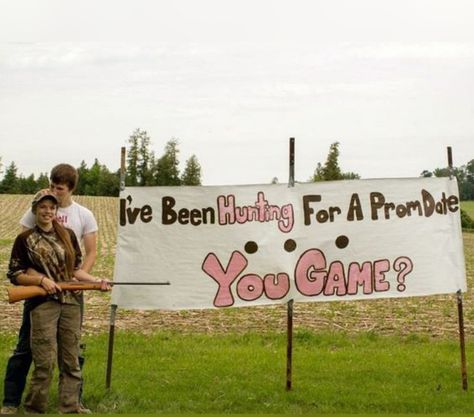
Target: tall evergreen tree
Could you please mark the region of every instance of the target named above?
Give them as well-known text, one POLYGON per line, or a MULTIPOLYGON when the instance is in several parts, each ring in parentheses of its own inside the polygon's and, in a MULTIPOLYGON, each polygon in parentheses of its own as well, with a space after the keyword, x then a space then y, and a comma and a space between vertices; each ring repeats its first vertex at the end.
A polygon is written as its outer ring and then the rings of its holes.
POLYGON ((318 162, 314 173, 312 178, 311 179, 312 182, 323 181, 325 180, 324 171, 322 166, 320 162, 318 162))
POLYGON ((105 196, 118 196, 120 187, 120 178, 118 174, 111 173, 108 168, 104 165, 99 163, 100 162, 96 159, 93 166, 91 168, 91 188, 93 183, 94 185, 93 190, 94 194, 90 194, 88 195, 105 196))
POLYGON ((165 186, 163 185, 172 186, 177 186, 181 184, 179 169, 179 165, 178 154, 179 152, 177 139, 173 138, 166 143, 164 155, 157 160, 155 171, 155 181, 156 185, 165 186))
POLYGON ((99 162, 98 158, 95 158, 94 163, 89 170, 83 160, 78 170, 80 176, 78 188, 76 192, 81 195, 100 196, 118 196, 120 187, 120 175, 119 171, 115 173, 111 173, 107 167, 99 162))
POLYGON ((138 147, 138 151, 137 172, 138 185, 142 186, 153 185, 153 180, 151 170, 151 163, 154 159, 154 155, 150 148, 151 142, 149 137, 146 131, 140 131, 138 147))
POLYGON ((339 180, 346 179, 360 179, 360 176, 358 174, 351 172, 343 173, 339 166, 339 142, 335 142, 330 145, 329 152, 324 166, 318 163, 312 178, 311 177, 311 181, 315 182, 320 181, 339 180))
POLYGON ((0 183, 0 193, 15 194, 19 192, 19 179, 17 175, 18 167, 17 169, 16 163, 12 161, 5 170, 5 174, 3 179, 0 183))
POLYGON ((120 170, 113 172, 109 171, 105 165, 102 165, 102 171, 101 176, 100 187, 98 191, 98 195, 107 196, 119 196, 120 190, 120 170))
POLYGON ((87 195, 86 192, 86 186, 88 183, 89 169, 87 166, 86 161, 82 160, 79 167, 77 169, 79 177, 79 179, 77 187, 75 191, 76 195, 87 195))
POLYGON ((100 184, 101 174, 101 166, 97 158, 95 158, 94 162, 88 172, 87 178, 82 179, 85 182, 84 195, 95 196, 99 195, 98 190, 100 184))
POLYGON ((339 142, 336 142, 332 144, 331 143, 330 147, 326 162, 323 168, 324 176, 326 180, 337 180, 342 179, 342 173, 339 164, 338 160, 339 156, 339 142))
POLYGON ((138 176, 139 142, 139 138, 141 134, 141 129, 137 128, 128 139, 129 146, 127 154, 127 163, 126 178, 125 182, 127 186, 137 186, 139 181, 138 176))
POLYGON ((184 185, 196 186, 201 185, 201 167, 198 161, 196 156, 193 154, 186 162, 185 168, 181 177, 181 184, 184 185))
POLYGON ((40 189, 48 188, 50 183, 49 177, 47 173, 41 173, 38 178, 36 182, 37 183, 37 187, 38 191, 40 189))
POLYGON ((139 128, 138 127, 129 138, 129 147, 127 157, 127 168, 126 185, 133 186, 138 186, 153 185, 154 180, 152 170, 152 165, 154 161, 154 154, 150 149, 151 141, 146 131, 139 128))
POLYGON ((37 183, 34 177, 34 174, 30 174, 26 179, 23 175, 20 175, 18 182, 19 187, 18 187, 20 195, 21 194, 33 194, 37 191, 38 191, 37 183))

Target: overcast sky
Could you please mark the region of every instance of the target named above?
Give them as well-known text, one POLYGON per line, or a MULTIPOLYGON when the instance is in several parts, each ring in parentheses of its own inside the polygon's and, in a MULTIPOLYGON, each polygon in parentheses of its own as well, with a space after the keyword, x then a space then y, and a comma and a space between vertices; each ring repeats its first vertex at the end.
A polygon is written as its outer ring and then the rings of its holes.
POLYGON ((0 155, 4 166, 15 160, 21 174, 47 172, 54 164, 65 161, 77 166, 83 159, 90 167, 95 158, 115 171, 120 165, 120 147, 126 145, 128 136, 138 127, 147 131, 158 156, 170 138, 179 138, 181 166, 194 153, 202 165, 204 185, 268 183, 276 176, 282 182, 288 181, 288 138, 296 137, 296 179, 303 182, 311 176, 317 163, 325 161, 331 142, 340 141, 340 168, 358 173, 364 178, 403 177, 418 176, 422 170, 446 166, 446 147, 452 145, 456 167, 474 158, 474 1, 365 1, 257 1, 194 0, 154 1, 84 0, 78 1, 0 1, 0 155))

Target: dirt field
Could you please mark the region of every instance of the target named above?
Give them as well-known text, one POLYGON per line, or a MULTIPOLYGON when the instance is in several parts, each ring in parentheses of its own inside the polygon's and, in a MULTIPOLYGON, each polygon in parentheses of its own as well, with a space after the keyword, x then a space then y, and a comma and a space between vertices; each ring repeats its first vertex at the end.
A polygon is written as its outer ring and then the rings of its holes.
MULTIPOLYGON (((398 299, 386 299, 363 302, 359 301, 315 303, 296 303, 294 310, 294 325, 296 330, 303 328, 308 329, 330 331, 338 330, 353 333, 364 331, 373 331, 379 334, 406 334, 417 332, 431 337, 456 336, 458 332, 457 304, 455 295, 398 299)), ((286 305, 277 305, 270 307, 234 308, 222 310, 198 310, 174 312, 166 311, 117 311, 116 330, 129 330, 146 333, 164 329, 178 332, 215 333, 258 331, 286 331, 286 305)), ((99 276, 112 277, 116 235, 118 199, 107 197, 76 197, 77 201, 93 210, 99 223, 98 258, 94 273, 99 276)), ((0 221, 0 274, 4 277, 13 240, 19 230, 18 221, 24 211, 29 207, 31 196, 20 196, 0 195, 0 209, 4 215, 0 221)), ((92 291, 86 294, 86 316, 84 324, 84 334, 107 332, 110 312, 110 295, 92 291)), ((474 233, 464 233, 464 241, 469 291, 463 295, 466 337, 472 338, 474 327, 474 308, 472 287, 474 276, 474 233)), ((0 332, 16 332, 20 323, 22 304, 9 305, 6 300, 6 277, 0 280, 0 292, 5 295, 0 301, 0 332)))

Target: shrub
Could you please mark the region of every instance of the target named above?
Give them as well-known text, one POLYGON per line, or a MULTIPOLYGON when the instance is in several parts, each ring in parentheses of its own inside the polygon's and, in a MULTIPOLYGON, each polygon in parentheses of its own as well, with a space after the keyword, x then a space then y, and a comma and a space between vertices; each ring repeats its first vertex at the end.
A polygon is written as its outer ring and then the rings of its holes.
POLYGON ((474 229, 474 221, 465 211, 461 209, 461 224, 463 229, 474 229))

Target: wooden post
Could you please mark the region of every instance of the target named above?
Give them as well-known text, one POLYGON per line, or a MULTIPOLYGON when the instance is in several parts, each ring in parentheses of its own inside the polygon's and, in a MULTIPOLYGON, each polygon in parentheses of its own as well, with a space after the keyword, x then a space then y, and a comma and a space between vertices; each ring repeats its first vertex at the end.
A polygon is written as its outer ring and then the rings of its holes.
MULTIPOLYGON (((288 391, 292 389, 292 357, 293 335, 293 298, 287 302, 287 357, 286 380, 286 390, 288 391)), ((294 177, 295 155, 294 148, 295 150, 295 139, 290 137, 289 148, 289 176, 288 187, 294 187, 294 177)))
MULTIPOLYGON (((467 369, 466 361, 465 344, 464 319, 463 314, 463 302, 462 293, 459 289, 456 294, 457 300, 458 316, 459 336, 460 342, 461 364, 461 368, 462 386, 463 390, 468 390, 467 369)), ((449 176, 451 180, 453 176, 453 167, 452 148, 447 146, 447 153, 449 172, 449 176)))
MULTIPOLYGON (((111 308, 109 327, 108 352, 107 362, 106 377, 106 389, 109 389, 111 385, 112 365, 113 359, 113 353, 115 330, 115 321, 116 313, 118 306, 113 304, 112 303, 111 308)), ((126 152, 126 148, 122 146, 121 151, 121 157, 120 180, 120 191, 123 191, 125 188, 125 181, 126 171, 125 164, 126 152)))
POLYGON ((107 364, 106 377, 106 389, 110 389, 111 385, 112 366, 113 356, 114 341, 115 329, 115 318, 117 309, 117 305, 111 304, 111 311, 109 329, 108 352, 107 364))

